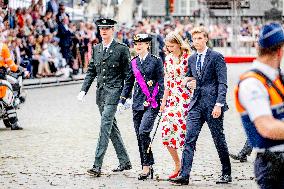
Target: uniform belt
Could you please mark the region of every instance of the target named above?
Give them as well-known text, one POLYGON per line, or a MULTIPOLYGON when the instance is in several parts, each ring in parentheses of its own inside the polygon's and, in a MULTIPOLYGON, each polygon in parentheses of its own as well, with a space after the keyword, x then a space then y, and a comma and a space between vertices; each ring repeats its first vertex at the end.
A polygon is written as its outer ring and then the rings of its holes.
POLYGON ((268 150, 272 152, 283 152, 284 154, 284 144, 282 144, 280 145, 275 146, 265 149, 263 148, 257 148, 254 150, 258 153, 264 153, 266 149, 267 151, 268 150))
POLYGON ((272 152, 268 150, 264 151, 266 152, 257 153, 257 158, 262 158, 263 160, 271 162, 277 169, 283 166, 284 164, 284 152, 272 152))

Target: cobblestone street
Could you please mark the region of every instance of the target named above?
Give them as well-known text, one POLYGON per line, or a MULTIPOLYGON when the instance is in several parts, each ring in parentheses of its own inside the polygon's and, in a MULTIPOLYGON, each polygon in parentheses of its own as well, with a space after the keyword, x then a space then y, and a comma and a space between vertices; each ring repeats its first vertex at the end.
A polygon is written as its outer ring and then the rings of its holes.
MULTIPOLYGON (((253 175, 253 162, 255 154, 251 155, 246 163, 241 163, 231 160, 233 182, 228 185, 216 185, 215 180, 221 172, 220 162, 210 132, 205 124, 199 137, 189 186, 181 187, 176 187, 165 181, 150 180, 144 181, 138 181, 136 177, 140 168, 140 163, 137 143, 132 121, 132 112, 128 110, 117 116, 118 124, 133 165, 133 169, 122 173, 112 173, 111 170, 119 165, 111 141, 104 160, 103 175, 99 178, 94 178, 87 174, 86 170, 92 167, 100 125, 100 117, 98 109, 95 103, 95 92, 93 84, 83 103, 77 101, 76 97, 82 85, 75 85, 29 90, 27 100, 23 107, 17 112, 24 131, 11 131, 0 124, 0 188, 6 189, 39 188, 161 188, 253 188, 257 188, 253 175)), ((229 87, 227 99, 230 109, 225 115, 224 129, 230 152, 235 153, 241 149, 245 141, 245 135, 238 115, 234 107, 233 94, 233 87, 237 83, 239 74, 248 68, 248 64, 228 65, 228 81, 229 87)), ((161 127, 153 145, 153 150, 156 163, 154 169, 162 180, 172 173, 173 163, 168 152, 161 142, 161 127)))

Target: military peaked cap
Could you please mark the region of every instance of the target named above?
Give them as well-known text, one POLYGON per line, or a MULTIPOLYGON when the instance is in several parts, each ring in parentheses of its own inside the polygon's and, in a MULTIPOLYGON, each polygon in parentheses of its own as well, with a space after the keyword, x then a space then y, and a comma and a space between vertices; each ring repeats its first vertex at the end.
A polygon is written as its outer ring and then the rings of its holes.
POLYGON ((100 19, 95 22, 98 27, 114 27, 115 23, 116 24, 118 23, 114 20, 107 18, 104 18, 100 19))

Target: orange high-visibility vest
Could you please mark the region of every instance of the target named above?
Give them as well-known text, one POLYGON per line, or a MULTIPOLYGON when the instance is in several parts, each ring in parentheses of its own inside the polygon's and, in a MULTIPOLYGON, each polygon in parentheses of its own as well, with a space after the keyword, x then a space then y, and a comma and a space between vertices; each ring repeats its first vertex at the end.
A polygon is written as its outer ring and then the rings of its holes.
POLYGON ((14 62, 11 57, 9 49, 7 45, 3 43, 0 42, 0 67, 4 67, 7 68, 7 66, 12 70, 10 71, 16 72, 18 69, 18 67, 14 62))
MULTIPOLYGON (((18 69, 18 67, 14 62, 11 57, 10 52, 7 45, 3 43, 0 42, 0 68, 2 67, 6 68, 8 67, 12 70, 10 71, 16 72, 18 69)), ((0 86, 0 98, 3 98, 6 94, 7 87, 5 86, 0 86)))
MULTIPOLYGON (((254 78, 260 81, 266 89, 268 93, 270 102, 270 106, 272 113, 272 114, 275 119, 282 120, 284 119, 284 101, 274 87, 268 84, 268 83, 264 77, 252 71, 247 72, 242 75, 241 75, 239 84, 236 87, 234 93, 235 91, 235 105, 237 110, 240 114, 243 126, 245 130, 251 145, 252 146, 256 148, 267 149, 271 147, 279 145, 284 144, 284 140, 273 140, 266 138, 262 137, 258 132, 252 120, 250 120, 249 116, 245 108, 240 102, 239 99, 239 85, 241 81, 246 79, 249 78, 254 78)), ((278 78, 273 81, 272 81, 277 88, 284 94, 284 86, 281 81, 280 78, 278 78)))

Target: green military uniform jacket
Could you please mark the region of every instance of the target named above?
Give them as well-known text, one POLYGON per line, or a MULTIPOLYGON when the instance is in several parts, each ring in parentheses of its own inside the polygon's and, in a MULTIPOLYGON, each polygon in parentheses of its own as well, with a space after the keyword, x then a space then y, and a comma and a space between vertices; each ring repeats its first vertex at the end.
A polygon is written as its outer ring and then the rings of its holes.
POLYGON ((101 43, 95 46, 93 50, 92 58, 89 64, 87 74, 84 80, 83 87, 82 85, 81 91, 85 91, 87 93, 93 81, 97 77, 96 103, 100 106, 105 105, 114 105, 118 104, 122 90, 124 85, 124 81, 128 74, 130 74, 129 64, 130 62, 130 57, 129 48, 125 45, 114 40, 113 40, 106 53, 104 53, 103 44, 101 43))

